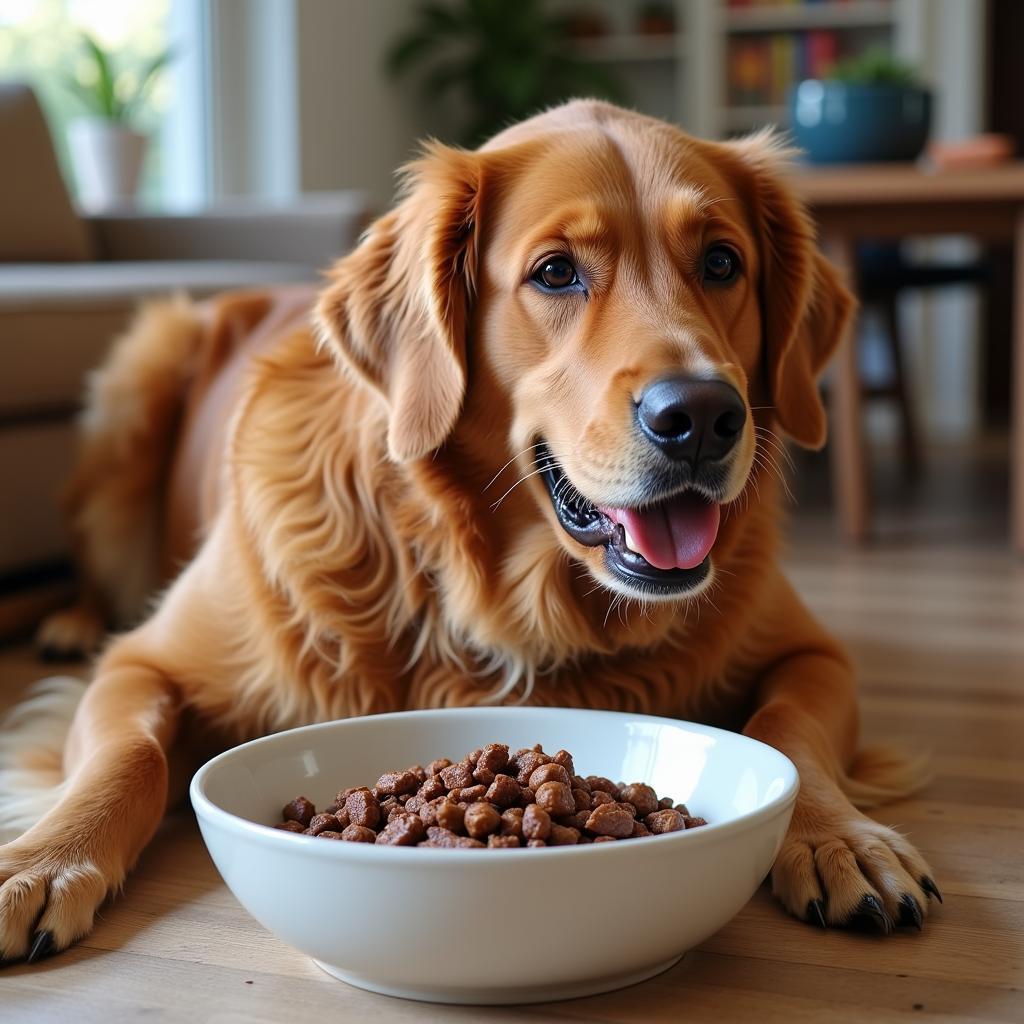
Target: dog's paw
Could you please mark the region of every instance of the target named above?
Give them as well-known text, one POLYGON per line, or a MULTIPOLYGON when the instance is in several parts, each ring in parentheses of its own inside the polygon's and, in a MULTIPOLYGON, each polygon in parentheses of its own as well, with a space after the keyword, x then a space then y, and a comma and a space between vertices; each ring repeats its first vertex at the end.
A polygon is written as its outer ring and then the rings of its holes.
POLYGON ((66 948, 91 930, 96 910, 116 885, 84 851, 76 851, 72 844, 49 851, 20 848, 17 841, 0 848, 0 964, 24 960, 31 963, 66 948))
POLYGON ((40 658, 47 661, 77 660, 92 654, 98 649, 105 633, 105 626, 101 619, 91 608, 84 605, 77 605, 54 613, 47 617, 40 626, 35 637, 35 645, 40 658))
POLYGON ((928 864, 905 838, 893 830, 851 810, 849 816, 827 823, 800 815, 795 817, 771 872, 772 892, 792 915, 822 927, 852 927, 888 933, 900 925, 921 928, 932 897, 942 900, 928 864))

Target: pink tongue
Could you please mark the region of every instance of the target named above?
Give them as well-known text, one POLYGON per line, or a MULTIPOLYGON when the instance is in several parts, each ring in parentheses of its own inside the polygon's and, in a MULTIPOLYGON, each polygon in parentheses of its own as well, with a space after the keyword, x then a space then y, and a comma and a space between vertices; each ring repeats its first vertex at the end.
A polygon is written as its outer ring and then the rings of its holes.
POLYGON ((689 569, 700 565, 707 556, 716 540, 720 517, 719 505, 708 502, 696 494, 690 492, 643 510, 604 508, 599 509, 614 522, 621 524, 630 536, 633 546, 651 565, 664 570, 676 568, 689 569))

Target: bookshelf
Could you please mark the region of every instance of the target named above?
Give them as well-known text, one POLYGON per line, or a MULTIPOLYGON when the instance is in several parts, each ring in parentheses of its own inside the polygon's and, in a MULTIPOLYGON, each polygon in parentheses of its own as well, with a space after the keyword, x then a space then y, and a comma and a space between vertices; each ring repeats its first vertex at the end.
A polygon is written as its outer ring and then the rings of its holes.
POLYGON ((925 0, 673 0, 674 31, 646 36, 636 29, 643 0, 590 0, 587 8, 600 16, 608 31, 599 37, 579 40, 579 55, 615 71, 628 91, 631 104, 643 111, 675 121, 696 135, 723 137, 748 131, 769 123, 788 124, 788 91, 800 79, 821 76, 837 60, 878 44, 911 59, 921 58, 925 0))

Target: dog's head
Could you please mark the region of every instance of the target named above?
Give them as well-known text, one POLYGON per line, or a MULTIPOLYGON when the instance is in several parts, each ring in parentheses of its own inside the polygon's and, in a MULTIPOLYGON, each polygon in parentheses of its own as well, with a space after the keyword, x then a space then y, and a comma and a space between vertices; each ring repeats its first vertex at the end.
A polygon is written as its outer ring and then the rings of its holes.
POLYGON ((815 380, 839 339, 853 303, 834 270, 817 252, 809 218, 785 181, 784 153, 768 133, 733 143, 704 143, 660 122, 598 103, 577 101, 507 130, 476 153, 433 146, 410 168, 404 201, 373 226, 358 249, 339 264, 317 310, 322 333, 345 366, 382 395, 388 409, 387 448, 392 459, 408 463, 458 442, 468 483, 492 478, 488 502, 499 516, 546 518, 552 538, 607 588, 634 598, 672 599, 700 593, 713 576, 719 531, 759 470, 759 449, 777 442, 763 431, 775 424, 802 446, 821 446, 826 423, 815 380), (518 489, 512 506, 498 498, 511 487, 518 489))

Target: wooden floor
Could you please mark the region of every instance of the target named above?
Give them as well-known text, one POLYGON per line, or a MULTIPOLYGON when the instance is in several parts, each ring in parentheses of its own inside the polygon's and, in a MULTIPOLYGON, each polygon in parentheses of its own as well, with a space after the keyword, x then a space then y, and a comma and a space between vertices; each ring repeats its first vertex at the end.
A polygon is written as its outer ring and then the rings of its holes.
MULTIPOLYGON (((189 813, 175 815, 147 851, 120 899, 105 908, 96 931, 70 952, 30 968, 19 965, 0 971, 0 1021, 268 1021, 346 1020, 415 1021, 679 1021, 837 1022, 918 1019, 1024 1022, 1024 565, 1010 559, 1006 542, 1004 465, 999 457, 966 461, 951 453, 937 453, 925 483, 908 488, 883 475, 878 481, 885 493, 876 545, 865 551, 844 550, 836 544, 814 464, 791 530, 791 575, 818 615, 847 641, 861 670, 865 737, 931 749, 937 777, 918 798, 882 809, 876 817, 907 832, 931 862, 945 898, 920 934, 904 930, 889 938, 819 931, 786 918, 763 888, 734 920, 667 973, 630 990, 561 1004, 492 1010, 430 1006, 365 994, 330 979, 247 917, 218 879, 189 813)), ((0 704, 7 703, 41 671, 26 650, 0 651, 0 704)))

